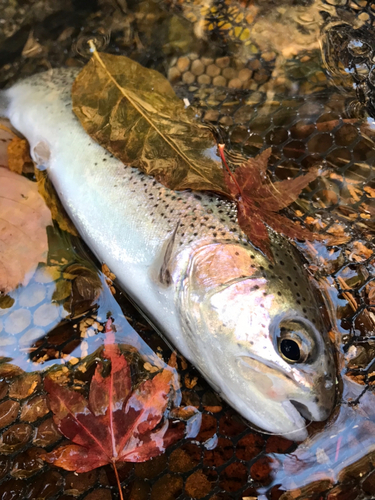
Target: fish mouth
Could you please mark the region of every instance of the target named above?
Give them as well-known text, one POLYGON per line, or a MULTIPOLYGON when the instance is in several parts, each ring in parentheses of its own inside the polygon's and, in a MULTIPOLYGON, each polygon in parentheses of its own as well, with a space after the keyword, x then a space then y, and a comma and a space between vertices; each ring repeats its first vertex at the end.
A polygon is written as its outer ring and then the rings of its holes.
POLYGON ((304 419, 309 420, 311 421, 316 420, 311 413, 308 407, 304 404, 292 399, 290 399, 290 402, 296 409, 304 419))
POLYGON ((295 427, 293 430, 287 432, 279 433, 284 437, 290 439, 294 441, 304 441, 308 435, 306 425, 307 423, 305 417, 301 412, 299 407, 295 403, 293 400, 286 400, 281 404, 288 416, 293 423, 295 427))
MULTIPOLYGON (((295 441, 303 441, 307 436, 307 427, 311 421, 321 421, 326 419, 328 415, 326 409, 315 401, 314 394, 305 393, 300 391, 298 385, 291 374, 284 371, 280 367, 269 360, 260 359, 255 355, 247 356, 238 356, 244 370, 250 369, 248 374, 252 372, 263 378, 267 373, 276 377, 281 375, 287 379, 292 384, 284 394, 284 398, 280 397, 273 400, 273 404, 282 408, 285 416, 292 425, 292 429, 284 432, 272 432, 272 434, 281 435, 295 441)), ((261 387, 261 380, 257 385, 261 387)))

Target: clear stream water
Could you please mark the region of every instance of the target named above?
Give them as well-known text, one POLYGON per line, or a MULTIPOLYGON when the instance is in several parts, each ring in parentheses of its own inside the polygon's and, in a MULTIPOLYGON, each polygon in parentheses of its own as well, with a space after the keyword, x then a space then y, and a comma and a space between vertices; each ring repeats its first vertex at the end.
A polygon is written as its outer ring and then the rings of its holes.
MULTIPOLYGON (((134 382, 150 375, 155 365, 160 368, 170 361, 180 381, 175 403, 196 406, 202 413, 201 429, 195 438, 180 441, 161 456, 144 464, 126 464, 119 470, 125 498, 140 499, 210 498, 355 500, 375 497, 375 403, 372 389, 375 381, 374 290, 374 181, 375 53, 373 4, 365 1, 238 1, 162 0, 158 1, 84 0, 0 0, 0 86, 5 87, 22 77, 62 65, 82 67, 89 58, 87 40, 93 39, 101 50, 128 56, 168 77, 179 96, 196 106, 202 120, 215 126, 230 151, 253 156, 262 148, 273 147, 270 174, 274 180, 295 176, 316 164, 327 173, 309 187, 285 214, 298 219, 329 238, 325 243, 297 244, 325 295, 338 367, 337 406, 327 422, 309 425, 309 438, 303 443, 293 443, 281 437, 265 435, 246 425, 214 392, 182 357, 171 361, 172 348, 153 330, 128 300, 103 274, 101 267, 79 238, 55 226, 48 229, 49 250, 47 263, 40 265, 28 284, 0 297, 0 427, 0 494, 2 499, 100 499, 119 498, 111 466, 78 476, 52 467, 37 458, 41 449, 52 450, 63 440, 53 424, 42 387, 43 372, 50 367, 66 366, 72 385, 86 390, 95 365, 95 352, 103 345, 105 321, 109 315, 116 321, 116 337, 131 358, 134 382)), ((5 134, 2 140, 2 154, 9 141, 5 134)), ((35 180, 31 169, 24 175, 35 180)))

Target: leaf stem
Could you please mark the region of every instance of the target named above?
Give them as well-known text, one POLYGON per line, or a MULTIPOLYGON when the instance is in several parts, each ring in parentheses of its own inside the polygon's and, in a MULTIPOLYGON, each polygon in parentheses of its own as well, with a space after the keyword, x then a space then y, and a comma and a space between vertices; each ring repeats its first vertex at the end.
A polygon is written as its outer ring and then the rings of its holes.
POLYGON ((224 152, 225 146, 224 144, 218 144, 219 153, 225 167, 230 177, 231 177, 237 188, 239 193, 243 199, 243 195, 242 190, 233 174, 230 170, 225 158, 224 152))
POLYGON ((112 461, 112 465, 114 470, 117 482, 120 498, 120 500, 124 500, 121 487, 121 484, 118 473, 115 461, 112 461))

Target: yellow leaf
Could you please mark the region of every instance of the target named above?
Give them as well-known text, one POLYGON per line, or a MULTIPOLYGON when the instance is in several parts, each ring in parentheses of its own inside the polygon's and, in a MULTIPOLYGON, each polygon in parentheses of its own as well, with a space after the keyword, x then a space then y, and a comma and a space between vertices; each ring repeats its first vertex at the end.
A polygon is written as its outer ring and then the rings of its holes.
POLYGON ((52 299, 52 300, 56 301, 60 301, 70 296, 71 292, 72 286, 71 282, 67 280, 61 280, 56 283, 56 288, 53 294, 52 299))
POLYGON ((79 74, 72 87, 73 110, 90 136, 127 165, 140 168, 145 173, 153 176, 166 186, 172 189, 210 190, 222 194, 228 194, 223 175, 221 160, 211 131, 196 120, 193 110, 185 107, 183 102, 176 95, 167 79, 158 72, 143 67, 137 63, 123 56, 99 53, 95 51, 92 58, 79 74))

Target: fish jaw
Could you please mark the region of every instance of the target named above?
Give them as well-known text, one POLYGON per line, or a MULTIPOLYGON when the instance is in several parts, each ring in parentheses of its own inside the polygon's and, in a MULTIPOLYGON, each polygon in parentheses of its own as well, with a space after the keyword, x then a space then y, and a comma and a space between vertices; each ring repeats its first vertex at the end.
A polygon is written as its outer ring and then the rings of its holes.
MULTIPOLYGON (((298 304, 286 303, 277 293, 277 288, 262 270, 266 265, 252 265, 251 252, 239 245, 216 242, 197 248, 186 267, 185 273, 180 273, 180 286, 176 296, 189 348, 193 351, 197 366, 217 389, 219 393, 247 419, 266 431, 283 435, 296 441, 306 438, 306 419, 320 421, 326 419, 332 411, 335 401, 335 367, 329 341, 323 324, 318 318, 316 327, 310 320, 299 313, 298 304), (287 328, 306 343, 307 357, 302 363, 288 363, 279 352, 280 342, 279 338, 287 328)), ((311 293, 311 306, 315 306, 318 314, 319 308, 311 293)), ((305 279, 308 287, 308 277, 302 274, 300 279, 305 279)))

